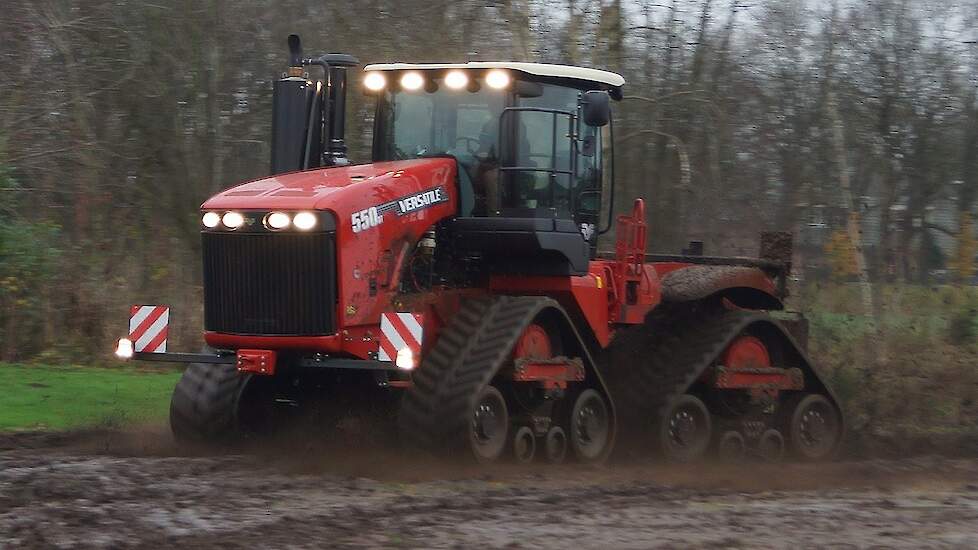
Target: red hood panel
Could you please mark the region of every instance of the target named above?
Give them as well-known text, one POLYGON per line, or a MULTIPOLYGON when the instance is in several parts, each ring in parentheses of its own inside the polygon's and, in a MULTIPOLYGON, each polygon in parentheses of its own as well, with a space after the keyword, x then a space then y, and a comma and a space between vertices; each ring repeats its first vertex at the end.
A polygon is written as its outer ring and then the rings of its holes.
MULTIPOLYGON (((376 189, 378 183, 389 189, 398 187, 396 179, 420 170, 425 172, 455 163, 451 158, 430 158, 316 169, 282 174, 241 184, 221 192, 204 202, 201 209, 286 209, 290 210, 330 208, 343 199, 338 196, 327 199, 333 195, 344 191, 359 194, 359 183, 371 182, 362 189, 376 189)), ((405 193, 413 191, 415 186, 405 185, 405 193)))

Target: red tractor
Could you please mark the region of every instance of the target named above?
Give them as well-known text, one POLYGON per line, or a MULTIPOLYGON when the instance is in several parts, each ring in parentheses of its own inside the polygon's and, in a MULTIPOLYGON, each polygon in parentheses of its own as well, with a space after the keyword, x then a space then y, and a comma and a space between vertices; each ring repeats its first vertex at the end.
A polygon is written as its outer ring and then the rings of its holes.
POLYGON ((830 457, 843 439, 843 418, 837 401, 804 353, 804 320, 778 321, 766 312, 782 309, 791 255, 791 235, 762 235, 760 259, 708 257, 697 242, 684 255, 647 255, 644 202, 636 200, 631 214, 613 219, 614 164, 611 101, 622 99, 622 76, 594 69, 533 63, 393 64, 365 66, 362 89, 376 100, 371 164, 349 164, 343 139, 346 70, 357 62, 341 53, 303 59, 298 37, 291 35, 289 72, 274 84, 271 177, 244 183, 210 198, 201 206, 206 353, 165 353, 165 336, 151 334, 164 309, 134 307, 129 338, 120 341, 120 355, 142 359, 190 362, 172 397, 170 422, 177 438, 207 442, 277 429, 314 397, 333 415, 356 408, 389 411, 390 422, 409 445, 442 452, 461 451, 485 463, 507 455, 518 461, 604 461, 618 441, 639 449, 654 448, 671 460, 691 461, 710 453, 733 459, 752 453, 774 460, 786 452, 810 461, 830 457), (596 243, 614 225, 614 251, 601 251, 596 243), (310 80, 306 70, 322 66, 324 80, 310 80))

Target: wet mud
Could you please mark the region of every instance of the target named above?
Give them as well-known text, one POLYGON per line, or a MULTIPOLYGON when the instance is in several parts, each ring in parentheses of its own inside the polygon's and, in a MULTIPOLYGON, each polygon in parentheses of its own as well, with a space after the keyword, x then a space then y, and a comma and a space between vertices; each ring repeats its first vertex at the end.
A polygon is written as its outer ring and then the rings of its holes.
POLYGON ((929 456, 902 459, 843 461, 820 465, 778 464, 667 466, 629 462, 596 467, 504 465, 482 468, 346 441, 325 443, 293 439, 218 452, 176 445, 163 427, 142 430, 0 435, 0 547, 230 548, 243 547, 606 548, 978 548, 978 459, 929 456))

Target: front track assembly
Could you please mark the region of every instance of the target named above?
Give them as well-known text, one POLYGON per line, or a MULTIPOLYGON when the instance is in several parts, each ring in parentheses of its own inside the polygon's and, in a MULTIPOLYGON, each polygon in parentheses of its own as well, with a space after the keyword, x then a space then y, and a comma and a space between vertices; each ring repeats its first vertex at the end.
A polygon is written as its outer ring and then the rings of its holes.
MULTIPOLYGON (((585 420, 571 436, 571 447, 579 459, 590 462, 604 460, 612 448, 614 436, 614 409, 594 362, 569 318, 557 302, 549 298, 526 296, 516 297, 501 296, 466 301, 444 329, 419 369, 414 372, 412 385, 403 398, 399 418, 399 426, 403 441, 413 447, 451 454, 474 455, 478 460, 493 459, 499 455, 496 448, 480 454, 480 439, 495 441, 490 431, 510 429, 508 417, 503 418, 495 396, 494 380, 506 366, 512 364, 514 347, 529 325, 544 312, 559 319, 564 340, 572 342, 565 354, 579 357, 584 363, 587 377, 568 394, 582 398, 584 412, 578 411, 585 420), (581 435, 585 441, 589 424, 587 414, 605 414, 606 433, 600 435, 608 440, 594 453, 575 445, 574 435, 581 435), (599 401, 606 404, 602 412, 599 401), (594 392, 601 396, 596 402, 594 392)), ((565 438, 564 428, 551 430, 540 444, 550 458, 562 457, 562 452, 554 440, 565 438)), ((517 461, 528 442, 525 434, 517 431, 517 461)))

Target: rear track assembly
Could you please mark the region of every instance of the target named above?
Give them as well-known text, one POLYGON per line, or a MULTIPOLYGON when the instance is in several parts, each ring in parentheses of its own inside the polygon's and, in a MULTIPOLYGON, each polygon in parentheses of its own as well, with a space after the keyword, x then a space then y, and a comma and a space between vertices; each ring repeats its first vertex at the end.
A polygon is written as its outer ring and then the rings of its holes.
POLYGON ((799 368, 803 374, 805 391, 824 395, 835 408, 839 419, 843 418, 838 401, 791 336, 774 320, 764 313, 737 310, 733 311, 719 310, 702 303, 692 304, 663 304, 651 313, 644 324, 630 328, 619 334, 603 356, 613 400, 619 412, 621 439, 640 444, 654 441, 652 434, 674 403, 694 386, 708 367, 715 365, 728 345, 747 329, 762 327, 783 341, 785 366, 799 368))

